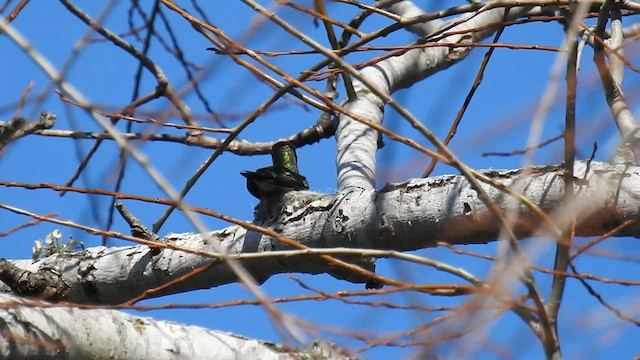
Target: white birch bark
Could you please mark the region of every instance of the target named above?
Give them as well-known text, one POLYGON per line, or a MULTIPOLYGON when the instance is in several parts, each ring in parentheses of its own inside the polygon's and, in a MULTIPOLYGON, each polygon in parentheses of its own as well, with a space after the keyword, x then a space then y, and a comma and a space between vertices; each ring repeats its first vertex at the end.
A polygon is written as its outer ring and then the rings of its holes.
MULTIPOLYGON (((434 246, 439 240, 453 244, 484 243, 498 238, 499 225, 462 176, 444 176, 427 179, 414 179, 375 191, 377 131, 342 115, 337 132, 338 194, 328 195, 309 192, 289 193, 274 207, 262 213, 256 224, 278 230, 283 235, 312 248, 357 248, 410 250, 434 246)), ((12 291, 6 284, 0 284, 0 298, 3 335, 0 345, 0 357, 43 358, 64 354, 71 358, 236 358, 284 359, 294 355, 271 344, 195 327, 133 317, 117 311, 93 309, 31 307, 17 297, 6 295, 12 291)), ((11 261, 27 280, 32 273, 41 275, 52 286, 41 295, 55 294, 54 300, 90 304, 119 304, 203 266, 215 263, 210 269, 153 296, 213 287, 236 281, 236 277, 226 264, 212 256, 204 256, 178 250, 165 249, 154 255, 146 245, 114 248, 95 247, 73 255, 57 254, 35 262, 29 260, 11 261)), ((587 175, 576 186, 576 204, 570 204, 579 210, 576 236, 600 235, 626 220, 639 217, 640 167, 619 166, 593 162, 587 175)), ((382 123, 385 96, 415 83, 462 60, 472 48, 432 47, 412 50, 363 69, 364 82, 355 82, 358 99, 344 104, 347 109, 376 123, 382 123)), ((268 253, 290 248, 268 236, 234 226, 207 234, 207 242, 198 234, 169 234, 162 241, 185 248, 213 253, 211 242, 220 242, 232 256, 251 253, 268 253)), ((554 219, 563 222, 560 204, 563 192, 562 169, 551 166, 523 172, 517 170, 489 171, 487 175, 507 186, 524 180, 524 195, 547 212, 555 213, 554 219)), ((339 272, 315 256, 265 257, 240 260, 259 282, 282 272, 331 273, 351 281, 365 281, 359 277, 339 272)), ((504 7, 483 12, 451 28, 455 32, 501 22, 504 17, 504 7)), ((546 230, 535 225, 540 221, 526 207, 520 206, 515 232, 523 238, 546 230)), ((491 35, 495 29, 490 29, 447 37, 438 41, 446 43, 478 42, 491 35)), ((421 13, 411 2, 402 1, 389 9, 405 17, 417 16, 421 13)), ((411 26, 411 30, 423 37, 444 24, 439 20, 411 26)), ((484 183, 483 188, 497 204, 506 207, 508 195, 484 183)), ((640 237, 639 225, 631 225, 615 235, 640 237)), ((516 18, 525 14, 529 7, 513 7, 507 18, 516 18)), ((585 163, 577 163, 575 173, 580 177, 585 173, 585 163)), ((340 358, 334 351, 327 358, 340 358)))
POLYGON ((273 343, 255 340, 232 334, 143 317, 137 317, 113 310, 95 309, 88 310, 71 307, 43 307, 43 302, 31 301, 12 296, 0 294, 0 326, 2 333, 0 340, 0 358, 7 359, 167 359, 271 359, 278 360, 308 358, 337 359, 348 359, 327 343, 321 342, 315 343, 304 349, 289 349, 273 343))
MULTIPOLYGON (((302 192, 289 193, 273 211, 273 216, 255 223, 262 226, 277 229, 281 234, 311 248, 351 248, 396 250, 403 251, 431 247, 441 240, 453 244, 484 243, 496 240, 500 229, 498 223, 462 176, 441 176, 427 179, 414 179, 404 183, 388 185, 379 191, 366 190, 354 202, 347 196, 302 192)), ((125 247, 95 247, 73 255, 57 254, 36 262, 28 260, 11 261, 20 268, 52 277, 51 283, 64 291, 57 300, 93 304, 119 304, 203 266, 216 262, 209 270, 179 283, 155 296, 213 287, 236 281, 236 277, 224 262, 205 256, 166 249, 154 256, 146 245, 125 247)), ((587 176, 575 187, 578 218, 576 236, 590 236, 603 234, 626 220, 639 216, 640 200, 635 194, 640 193, 640 167, 592 162, 587 176)), ((524 180, 524 196, 547 212, 562 226, 564 210, 560 207, 563 191, 562 168, 550 166, 521 171, 515 170, 492 170, 484 173, 507 187, 524 180)), ((221 242, 231 255, 262 253, 291 249, 274 238, 236 226, 211 232, 207 243, 200 234, 169 234, 163 241, 189 249, 213 253, 212 241, 221 242)), ((333 267, 312 255, 247 258, 241 262, 259 282, 275 274, 288 272, 317 273, 334 272, 333 267)), ((546 229, 529 209, 520 205, 515 232, 520 236, 545 235, 546 229)), ((496 203, 506 209, 512 206, 509 196, 489 185, 483 184, 484 189, 496 203)), ((633 225, 614 235, 640 237, 640 226, 633 225)), ((336 276, 361 283, 366 280, 353 274, 338 272, 336 276)), ((574 173, 583 178, 586 164, 578 161, 574 173)), ((11 290, 1 283, 0 290, 6 292, 11 290)))

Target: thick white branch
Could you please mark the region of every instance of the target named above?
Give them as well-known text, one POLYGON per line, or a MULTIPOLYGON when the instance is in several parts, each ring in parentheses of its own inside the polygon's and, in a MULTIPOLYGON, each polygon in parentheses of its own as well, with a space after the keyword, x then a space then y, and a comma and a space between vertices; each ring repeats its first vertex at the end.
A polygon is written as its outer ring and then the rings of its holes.
MULTIPOLYGON (((425 14, 423 10, 415 5, 412 1, 400 1, 388 7, 389 11, 401 16, 405 19, 416 17, 425 14)), ((406 29, 421 37, 427 36, 433 33, 442 25, 443 21, 439 19, 435 19, 430 21, 417 23, 407 26, 406 29)))
MULTIPOLYGON (((278 203, 263 210, 255 224, 270 228, 310 248, 333 248, 337 247, 406 250, 431 247, 441 240, 453 244, 486 243, 499 237, 499 222, 487 209, 463 176, 441 176, 428 179, 415 179, 399 184, 390 184, 378 191, 372 190, 335 195, 327 195, 309 192, 290 192, 278 203)), ((148 289, 157 287, 215 261, 207 271, 179 283, 154 296, 212 287, 236 281, 236 277, 224 262, 210 257, 165 249, 154 255, 146 245, 114 248, 95 247, 73 255, 58 254, 39 261, 12 261, 17 267, 53 277, 64 283, 64 291, 55 299, 84 303, 118 304, 137 296, 148 289)), ((593 162, 585 178, 585 162, 577 162, 574 174, 582 180, 576 180, 576 202, 574 206, 578 215, 577 236, 601 235, 627 220, 638 218, 640 210, 640 167, 593 162)), ((564 187, 561 167, 549 166, 522 170, 493 170, 483 172, 495 181, 511 188, 516 181, 523 181, 524 196, 550 214, 560 227, 565 221, 562 214, 569 213, 561 204, 564 187)), ((233 226, 222 230, 211 232, 207 243, 199 234, 172 234, 164 238, 166 242, 186 248, 213 252, 212 242, 219 242, 232 254, 267 254, 272 251, 291 249, 274 238, 233 226)), ((259 282, 275 274, 297 272, 317 274, 328 272, 350 281, 365 282, 361 277, 341 273, 315 255, 286 257, 254 257, 240 261, 259 282)), ((519 205, 514 232, 521 237, 546 234, 546 229, 532 212, 523 205, 519 205)), ((485 183, 484 188, 492 200, 505 209, 513 203, 509 196, 485 183)), ((640 237, 640 224, 633 224, 615 235, 640 237)), ((0 291, 11 291, 6 285, 0 284, 0 291)))
POLYGON ((142 317, 137 317, 113 310, 68 308, 62 307, 38 307, 47 303, 30 301, 14 296, 0 294, 0 319, 2 319, 2 335, 0 339, 0 358, 7 359, 204 359, 297 359, 301 358, 346 359, 327 343, 316 343, 303 350, 289 350, 277 344, 247 338, 233 334, 142 317))
MULTIPOLYGON (((410 50, 400 55, 386 59, 373 66, 382 75, 387 79, 390 94, 401 88, 409 87, 419 81, 460 61, 466 57, 473 47, 458 47, 436 46, 410 50)), ((453 34, 438 40, 437 43, 446 44, 470 44, 482 41, 493 34, 499 28, 488 26, 493 24, 498 25, 505 21, 505 8, 495 8, 490 10, 469 14, 465 14, 445 23, 438 20, 433 21, 442 28, 451 24, 457 24, 444 32, 453 34), (474 31, 472 29, 483 29, 474 31)), ((509 10, 506 20, 513 20, 526 14, 533 6, 516 6, 509 10)), ((389 9, 394 10, 403 9, 413 16, 419 15, 415 8, 401 3, 389 9)), ((399 15, 405 15, 402 11, 399 15)))
MULTIPOLYGON (((400 55, 389 58, 364 68, 361 73, 365 82, 354 81, 357 99, 345 102, 345 108, 376 124, 382 123, 384 103, 383 99, 401 88, 409 87, 417 82, 462 60, 468 55, 472 47, 435 46, 410 50, 400 55)), ((339 125, 336 131, 337 151, 338 193, 356 190, 372 190, 375 185, 377 141, 379 136, 375 130, 342 114, 339 118, 339 125)), ((505 8, 497 8, 475 14, 466 14, 446 23, 436 20, 413 27, 413 31, 423 33, 453 23, 457 24, 446 31, 454 34, 436 41, 445 44, 471 44, 481 41, 495 32, 498 27, 487 26, 493 24, 499 24, 505 20, 505 8), (469 29, 482 29, 474 32, 469 29)), ((403 16, 416 16, 422 13, 409 1, 403 1, 389 8, 403 16)), ((519 6, 509 10, 507 19, 513 19, 525 15, 532 6, 519 6)))

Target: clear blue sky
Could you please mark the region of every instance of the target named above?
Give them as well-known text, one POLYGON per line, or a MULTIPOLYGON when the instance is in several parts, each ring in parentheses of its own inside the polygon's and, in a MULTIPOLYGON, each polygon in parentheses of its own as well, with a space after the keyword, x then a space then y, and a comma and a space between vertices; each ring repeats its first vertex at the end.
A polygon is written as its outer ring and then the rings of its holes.
MULTIPOLYGON (((485 73, 484 81, 471 104, 451 148, 469 165, 479 168, 515 168, 521 166, 521 157, 480 157, 486 151, 509 151, 525 147, 532 115, 548 82, 556 52, 497 49, 485 73)), ((559 328, 565 354, 572 358, 626 358, 639 353, 638 330, 602 308, 576 281, 569 281, 559 328)), ((202 82, 202 89, 216 113, 233 115, 224 122, 230 128, 270 96, 272 90, 232 61, 205 51, 211 44, 194 32, 182 18, 164 9, 189 60, 212 71, 202 82)), ((50 79, 5 35, 0 35, 0 119, 4 121, 14 116, 15 103, 31 80, 35 83, 28 102, 21 115, 33 119, 43 109, 58 115, 57 129, 96 131, 100 129, 84 111, 63 104, 52 91, 50 79)), ((30 183, 50 182, 64 185, 93 141, 31 136, 14 143, 0 159, 0 179, 30 183)), ((103 41, 88 45, 72 66, 67 80, 95 104, 117 109, 130 101, 136 64, 126 53, 103 41)), ((396 99, 409 108, 424 124, 443 138, 470 87, 485 49, 477 49, 465 62, 394 95, 396 99)), ((256 200, 247 191, 239 171, 268 165, 267 156, 243 157, 225 153, 213 164, 186 199, 192 205, 209 208, 240 219, 251 220, 256 200)), ((411 328, 445 313, 426 313, 342 304, 335 301, 283 303, 279 308, 324 325, 386 332, 411 328)), ((55 1, 44 5, 28 4, 12 25, 59 69, 87 28, 55 1)), ((589 157, 594 140, 599 144, 598 160, 607 160, 618 139, 587 50, 580 76, 578 132, 578 157, 589 157)), ((61 218, 96 227, 104 227, 109 199, 68 193, 63 198, 50 191, 0 188, 0 202, 41 214, 57 212, 61 218)), ((228 1, 216 6, 202 2, 214 25, 254 49, 279 51, 308 49, 270 23, 258 22, 253 11, 238 2, 228 1)), ((280 341, 264 312, 258 306, 239 306, 213 310, 163 310, 141 314, 235 333, 260 339, 280 341)), ((240 136, 249 141, 267 141, 290 135, 315 124, 320 114, 314 108, 304 109, 288 101, 280 101, 277 108, 262 116, 240 136)), ((160 142, 138 144, 152 163, 177 188, 181 187, 211 150, 160 142)), ((519 359, 541 359, 541 347, 523 323, 508 313, 486 330, 488 341, 519 359)), ((329 193, 335 192, 335 141, 324 140, 299 150, 301 172, 309 179, 312 190, 329 193)), ((420 176, 428 161, 413 150, 386 139, 386 145, 379 153, 379 186, 420 176)), ((34 239, 40 239, 56 228, 89 246, 100 245, 100 238, 72 229, 44 223, 0 238, 0 258, 30 258, 34 239)), ((94 157, 78 186, 113 189, 118 150, 114 143, 106 141, 94 157)), ((560 46, 563 35, 559 24, 537 24, 507 28, 501 42, 560 46)), ((235 284, 144 302, 150 304, 185 303, 214 303, 252 297, 239 286, 235 284)), ((460 282, 429 268, 382 260, 377 271, 388 276, 423 283, 460 282)), ((597 256, 585 256, 577 262, 578 268, 587 273, 639 281, 633 262, 616 261, 597 256)), ((424 249, 415 253, 461 267, 481 277, 488 273, 490 262, 452 254, 448 249, 424 249)), ((138 164, 130 160, 122 192, 150 196, 164 196, 138 164)), ((637 290, 632 287, 594 283, 601 294, 632 317, 637 290)), ((183 86, 186 78, 182 69, 156 41, 149 52, 177 89, 183 86)), ((455 306, 465 299, 431 297, 410 293, 385 296, 387 302, 428 306, 455 306)), ((285 275, 271 277, 262 287, 272 298, 308 293, 285 275)), ((327 292, 363 289, 362 285, 343 282, 327 276, 296 275, 310 285, 327 292)), ((545 124, 542 139, 560 134, 564 126, 562 89, 545 124)), ((315 56, 288 56, 267 59, 295 75, 318 61, 315 56)), ((309 18, 285 9, 279 14, 322 43, 326 43, 321 26, 315 29, 309 18)), ((149 227, 165 209, 159 206, 127 201, 126 206, 149 227)), ((425 145, 427 142, 389 109, 384 125, 425 145)), ((119 33, 127 31, 126 3, 120 2, 106 20, 107 26, 119 33)), ((562 144, 558 143, 538 151, 534 161, 539 164, 562 162, 562 144)), ((381 347, 365 352, 367 358, 381 359, 410 354, 415 348, 381 347)), ((159 233, 194 231, 193 227, 182 215, 174 214, 159 233)), ((618 253, 639 250, 633 239, 609 239, 606 249, 618 253)), ((0 233, 30 220, 3 210, 0 214, 0 233)), ((399 32, 375 43, 379 45, 405 45, 414 38, 409 33, 399 32)), ((345 22, 355 13, 343 5, 329 4, 329 14, 345 22)), ((536 263, 551 268, 554 249, 549 241, 537 258, 536 263)), ((192 91, 184 99, 196 114, 206 111, 192 91)), ((459 355, 461 341, 438 347, 441 355, 459 355)), ((467 356, 491 359, 497 355, 488 345, 467 356)), ((633 90, 639 79, 628 70, 627 87, 631 101, 638 97, 633 90)), ((467 250, 490 254, 496 253, 494 244, 463 247, 467 250)), ((150 92, 155 84, 149 73, 144 73, 141 94, 150 92)), ((96 18, 102 3, 84 2, 83 9, 96 18)), ((208 217, 203 221, 213 230, 230 225, 208 217)), ((543 294, 547 294, 551 278, 537 274, 543 294)), ((372 19, 362 26, 366 32, 380 27, 383 23, 372 19)), ((114 229, 128 234, 128 226, 117 216, 114 229)), ((158 111, 166 108, 166 102, 158 101, 143 109, 158 111)), ((347 57, 352 63, 370 58, 369 52, 347 57)), ((436 174, 454 174, 454 169, 438 165, 436 174)), ((135 132, 149 130, 148 126, 134 125, 135 132)), ((182 134, 182 130, 158 129, 166 133, 182 134)), ((359 347, 356 341, 343 344, 359 347)), ((525 245, 541 244, 539 239, 525 245)), ((140 45, 130 35, 126 39, 140 45)))

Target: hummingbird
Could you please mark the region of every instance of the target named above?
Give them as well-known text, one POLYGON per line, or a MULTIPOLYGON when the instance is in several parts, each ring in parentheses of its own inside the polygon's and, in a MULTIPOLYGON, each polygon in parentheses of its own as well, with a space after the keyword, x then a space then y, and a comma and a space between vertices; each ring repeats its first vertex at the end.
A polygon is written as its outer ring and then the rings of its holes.
POLYGON ((274 144, 271 150, 272 160, 273 165, 258 169, 254 172, 250 171, 241 171, 240 174, 247 178, 247 189, 252 195, 261 200, 290 191, 297 190, 306 190, 310 188, 305 177, 299 174, 295 149, 289 142, 283 141, 274 144))

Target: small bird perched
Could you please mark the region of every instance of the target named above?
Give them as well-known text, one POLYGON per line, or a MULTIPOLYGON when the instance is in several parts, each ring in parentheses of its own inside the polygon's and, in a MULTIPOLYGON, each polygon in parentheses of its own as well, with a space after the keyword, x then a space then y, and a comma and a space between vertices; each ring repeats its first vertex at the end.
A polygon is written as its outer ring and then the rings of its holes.
POLYGON ((299 174, 297 163, 297 158, 295 150, 289 142, 283 141, 274 144, 271 150, 273 165, 258 169, 254 172, 250 171, 241 171, 240 174, 247 178, 247 189, 252 195, 261 200, 290 191, 297 190, 306 190, 310 188, 305 177, 299 174))

